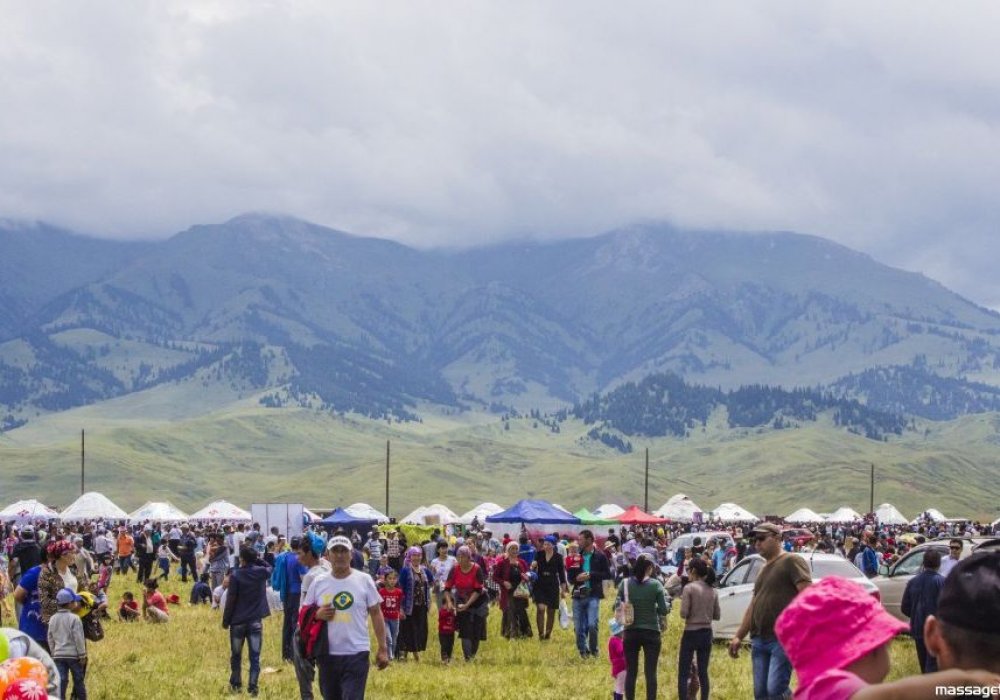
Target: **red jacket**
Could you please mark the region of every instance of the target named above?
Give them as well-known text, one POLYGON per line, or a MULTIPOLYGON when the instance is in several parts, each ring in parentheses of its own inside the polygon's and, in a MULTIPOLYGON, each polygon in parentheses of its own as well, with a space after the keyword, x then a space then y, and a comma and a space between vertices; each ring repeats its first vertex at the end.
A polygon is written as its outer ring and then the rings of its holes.
POLYGON ((520 581, 528 581, 528 567, 519 557, 514 564, 506 557, 505 557, 494 565, 492 576, 494 581, 499 587, 500 594, 499 601, 499 606, 501 610, 506 611, 511 597, 514 591, 513 587, 509 590, 504 586, 504 582, 509 582, 512 577, 512 566, 516 566, 520 573, 520 581))

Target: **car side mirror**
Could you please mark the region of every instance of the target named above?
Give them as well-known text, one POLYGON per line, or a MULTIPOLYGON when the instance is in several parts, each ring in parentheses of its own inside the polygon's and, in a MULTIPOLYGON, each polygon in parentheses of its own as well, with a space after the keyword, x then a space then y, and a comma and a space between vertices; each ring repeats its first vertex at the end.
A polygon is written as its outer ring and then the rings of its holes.
POLYGON ((878 567, 878 574, 882 576, 889 577, 890 575, 890 568, 887 564, 883 564, 878 567))

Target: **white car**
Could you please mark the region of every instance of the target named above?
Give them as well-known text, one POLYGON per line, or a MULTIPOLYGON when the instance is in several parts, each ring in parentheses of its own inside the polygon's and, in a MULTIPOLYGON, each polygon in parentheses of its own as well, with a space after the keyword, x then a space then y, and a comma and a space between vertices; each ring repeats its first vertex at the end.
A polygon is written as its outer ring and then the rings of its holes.
MULTIPOLYGON (((752 596, 754 584, 764 565, 764 559, 759 555, 754 554, 743 559, 721 579, 718 589, 721 616, 720 620, 714 623, 714 638, 719 639, 729 639, 735 634, 741 623, 746 609, 752 596)), ((828 576, 837 576, 857 582, 872 594, 876 599, 880 599, 879 590, 861 571, 845 558, 835 554, 802 552, 793 554, 806 560, 809 564, 814 582, 828 576)))
POLYGON ((672 540, 667 547, 666 554, 667 563, 671 565, 674 563, 674 558, 678 549, 681 548, 687 549, 693 546, 695 539, 700 539, 700 546, 704 547, 712 540, 723 542, 725 549, 735 545, 732 535, 728 532, 724 531, 709 531, 707 532, 701 532, 687 533, 680 535, 672 540))

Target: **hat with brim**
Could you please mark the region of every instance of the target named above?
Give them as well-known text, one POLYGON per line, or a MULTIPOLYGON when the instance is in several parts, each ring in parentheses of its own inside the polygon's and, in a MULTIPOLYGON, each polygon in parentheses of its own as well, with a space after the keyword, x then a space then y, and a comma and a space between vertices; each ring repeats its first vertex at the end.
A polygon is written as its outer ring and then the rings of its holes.
POLYGON ((858 583, 831 575, 812 585, 798 594, 778 617, 775 624, 775 632, 780 643, 798 675, 800 688, 808 687, 820 674, 832 669, 842 669, 890 641, 896 636, 908 629, 908 625, 887 613, 881 603, 858 583), (815 652, 819 649, 823 650, 822 655, 815 652))
POLYGON ((342 548, 348 551, 353 551, 353 545, 350 539, 341 535, 331 537, 326 546, 327 551, 332 551, 336 548, 342 548))

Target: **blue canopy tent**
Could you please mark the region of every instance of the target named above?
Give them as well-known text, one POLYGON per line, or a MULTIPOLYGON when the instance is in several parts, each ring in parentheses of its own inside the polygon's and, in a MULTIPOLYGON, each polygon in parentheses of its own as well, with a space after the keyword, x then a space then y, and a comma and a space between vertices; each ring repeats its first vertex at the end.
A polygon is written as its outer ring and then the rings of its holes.
POLYGON ((376 521, 371 519, 355 517, 343 509, 338 507, 326 517, 319 521, 321 525, 337 527, 342 527, 346 529, 352 529, 370 528, 375 525, 376 521))
POLYGON ((544 500, 532 499, 522 499, 509 508, 486 518, 486 523, 520 523, 580 525, 581 520, 575 516, 557 508, 544 500))
POLYGON ((576 534, 580 527, 581 520, 573 515, 552 505, 544 500, 524 499, 505 510, 485 518, 485 527, 497 535, 506 534, 516 538, 523 525, 527 527, 531 536, 536 537, 557 532, 561 534, 570 533, 576 534))

